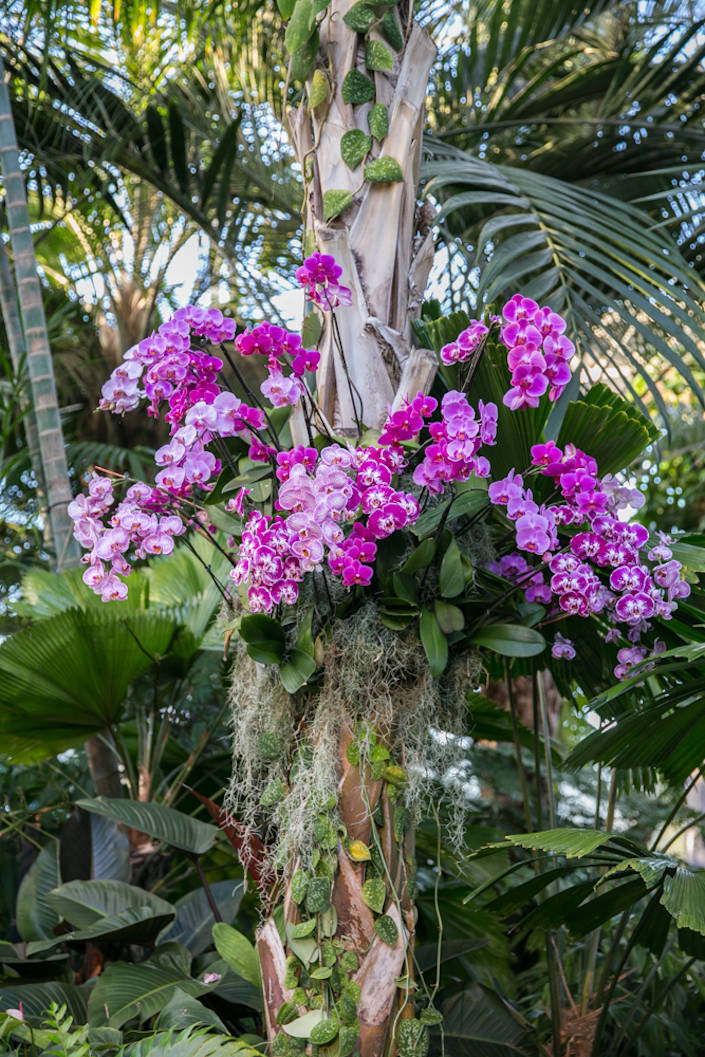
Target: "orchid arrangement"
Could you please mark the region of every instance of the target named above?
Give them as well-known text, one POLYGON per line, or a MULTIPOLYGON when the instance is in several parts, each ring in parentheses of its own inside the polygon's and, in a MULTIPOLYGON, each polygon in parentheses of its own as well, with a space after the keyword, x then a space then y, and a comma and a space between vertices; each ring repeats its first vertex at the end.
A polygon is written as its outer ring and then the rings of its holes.
MULTIPOLYGON (((474 575, 457 542, 480 517, 502 527, 511 547, 487 561, 485 571, 506 581, 507 593, 540 610, 539 628, 573 616, 598 618, 606 642, 620 645, 614 675, 622 679, 649 654, 666 648, 654 631, 653 620, 667 621, 690 590, 667 536, 652 537, 631 515, 642 503, 641 493, 600 470, 595 457, 573 444, 535 437, 528 464, 494 476, 492 449, 498 443, 498 403, 471 399, 475 370, 492 345, 500 350, 511 380, 501 404, 516 417, 559 400, 570 380, 574 350, 561 315, 518 293, 495 315, 472 321, 438 350, 442 372, 455 371, 456 387, 436 395, 411 394, 389 414, 379 433, 352 441, 336 435, 317 411, 313 386, 320 352, 304 348, 300 336, 265 321, 237 335, 235 323, 216 309, 184 307, 147 339, 130 349, 104 386, 100 407, 121 415, 146 401, 148 414, 165 417, 172 438, 154 454, 158 469, 153 486, 95 473, 70 508, 76 537, 85 550, 85 582, 105 600, 124 599, 133 562, 173 551, 175 539, 191 529, 207 534, 231 561, 229 593, 238 594, 249 613, 272 615, 296 604, 308 577, 320 580, 333 612, 345 592, 390 593, 375 573, 381 541, 399 538, 397 570, 428 567, 431 561, 409 560, 420 525, 435 510, 433 522, 445 609, 431 608, 412 585, 409 618, 392 624, 403 628, 419 612, 421 636, 434 669, 442 670, 447 647, 434 659, 431 644, 442 634, 452 644, 468 633, 462 607, 474 575), (237 357, 263 357, 267 374, 257 395, 244 381, 237 357), (301 416, 310 443, 284 442, 281 411, 301 416), (212 519, 214 495, 232 520, 224 543, 212 519), (270 489, 236 488, 243 463, 254 481, 270 480, 270 489), (457 516, 469 494, 475 501, 470 519, 457 516), (459 572, 448 585, 447 567, 454 561, 459 572)), ((308 299, 325 315, 351 304, 351 291, 340 283, 341 269, 331 256, 316 252, 296 273, 308 299)), ((558 630, 550 650, 554 658, 574 658, 574 643, 558 630)), ((536 653, 546 644, 538 635, 536 653)))

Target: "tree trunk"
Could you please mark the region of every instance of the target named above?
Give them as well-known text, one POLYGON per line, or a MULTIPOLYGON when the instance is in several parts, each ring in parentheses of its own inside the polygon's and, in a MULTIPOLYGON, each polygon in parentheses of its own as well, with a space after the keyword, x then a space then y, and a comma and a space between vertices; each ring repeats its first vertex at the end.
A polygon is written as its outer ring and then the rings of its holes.
MULTIPOLYGON (((268 1038, 276 1053, 288 1053, 275 1042, 282 1031, 281 1010, 285 1003, 291 1003, 291 1016, 301 1016, 308 1011, 316 972, 323 965, 332 971, 321 992, 325 1018, 339 1018, 337 1035, 341 1054, 359 1053, 361 1057, 380 1057, 384 1054, 396 1054, 400 1023, 414 1019, 414 970, 412 954, 415 930, 413 829, 403 803, 403 787, 371 775, 367 763, 351 764, 347 749, 354 740, 350 726, 343 730, 339 747, 337 812, 344 826, 337 847, 337 865, 328 894, 329 903, 318 917, 315 933, 317 950, 310 949, 311 962, 306 962, 306 950, 289 936, 289 930, 312 916, 305 899, 300 899, 290 881, 285 892, 283 906, 288 942, 283 943, 273 917, 269 917, 256 935, 264 985, 265 1017, 268 1038), (376 902, 363 887, 367 880, 378 885, 376 902), (303 984, 308 992, 306 998, 294 988, 303 984), (327 958, 325 938, 335 947, 327 958)), ((389 771, 402 771, 391 763, 389 771)))
MULTIPOLYGON (((376 102, 387 107, 389 126, 383 141, 375 140, 366 162, 383 156, 397 161, 403 179, 378 184, 364 180, 362 165, 351 171, 341 156, 341 136, 356 128, 367 134, 371 103, 353 105, 343 101, 342 82, 351 69, 365 73, 366 39, 343 22, 352 0, 332 0, 320 25, 320 51, 307 88, 327 78, 327 100, 310 110, 304 101, 289 117, 290 132, 305 181, 305 245, 334 256, 343 271, 341 282, 352 289, 352 305, 334 313, 322 313, 321 361, 317 376, 318 406, 337 432, 359 437, 360 426, 380 428, 391 405, 430 387, 437 365, 433 353, 412 347, 411 322, 419 313, 434 250, 428 209, 416 205, 426 88, 436 49, 426 32, 410 21, 406 37, 390 71, 373 73, 376 102), (350 192, 353 200, 339 217, 325 221, 323 196, 330 190, 350 192)), ((413 834, 402 790, 348 753, 353 727, 340 731, 337 816, 343 824, 328 895, 332 909, 319 913, 315 931, 317 949, 297 943, 290 930, 299 923, 305 930, 315 910, 291 888, 296 865, 290 862, 284 899, 285 943, 270 916, 257 935, 265 990, 265 1020, 273 1054, 288 1054, 287 1032, 280 1025, 307 1012, 325 1022, 311 1037, 311 1043, 333 1043, 332 1053, 375 1057, 397 1054, 400 1036, 406 1036, 405 1053, 414 1039, 420 1043, 426 1030, 415 1017, 412 951, 415 922, 413 898, 413 834), (323 1013, 310 1000, 319 979, 323 1013)), ((391 774, 404 774, 391 744, 391 774)), ((367 34, 367 42, 384 40, 374 27, 367 34)))
POLYGON ((23 174, 20 164, 6 73, 0 56, 0 161, 5 189, 9 231, 14 258, 17 294, 22 318, 32 401, 37 424, 39 451, 45 484, 50 530, 58 569, 75 562, 79 554, 67 508, 72 499, 52 361, 32 236, 23 174))
MULTIPOLYGON (((430 351, 411 348, 411 322, 419 313, 433 256, 433 244, 428 208, 416 205, 427 82, 436 50, 428 34, 413 22, 403 48, 397 53, 392 71, 374 73, 376 101, 388 107, 389 132, 382 142, 375 141, 367 160, 383 156, 397 160, 404 179, 386 184, 362 181, 362 165, 352 171, 341 158, 341 137, 355 128, 367 133, 371 103, 352 106, 342 100, 342 83, 352 68, 365 72, 365 39, 342 21, 352 4, 347 0, 332 0, 321 26, 321 48, 316 69, 329 80, 328 101, 310 112, 304 102, 288 118, 296 154, 306 179, 312 159, 312 171, 305 184, 305 229, 319 251, 332 254, 343 269, 342 282, 352 289, 352 305, 337 313, 341 350, 336 341, 329 313, 324 318, 318 383, 318 403, 327 419, 341 432, 356 433, 358 419, 370 428, 380 428, 392 403, 429 386, 436 368, 436 358, 430 351), (323 211, 324 194, 334 189, 353 193, 353 202, 338 218, 326 223, 323 211)), ((367 36, 381 42, 382 36, 373 28, 367 36)))
POLYGON ((0 309, 5 327, 12 366, 18 382, 23 386, 19 403, 22 411, 25 436, 31 464, 37 484, 37 488, 40 495, 44 493, 43 475, 39 455, 39 448, 37 428, 34 412, 24 390, 25 357, 26 353, 14 279, 4 243, 0 239, 0 309))
MULTIPOLYGON (((54 552, 52 565, 56 572, 77 563, 80 552, 67 509, 72 497, 52 359, 31 230, 24 178, 20 165, 6 72, 0 55, 0 167, 4 182, 9 230, 14 259, 16 287, 4 251, 0 251, 0 285, 2 310, 15 370, 25 352, 33 408, 26 420, 28 446, 38 464, 37 475, 38 483, 45 491, 49 531, 54 552), (21 312, 22 328, 17 311, 17 301, 21 312)), ((96 736, 86 743, 87 758, 96 791, 99 795, 120 796, 122 789, 111 737, 107 731, 104 739, 96 736)))

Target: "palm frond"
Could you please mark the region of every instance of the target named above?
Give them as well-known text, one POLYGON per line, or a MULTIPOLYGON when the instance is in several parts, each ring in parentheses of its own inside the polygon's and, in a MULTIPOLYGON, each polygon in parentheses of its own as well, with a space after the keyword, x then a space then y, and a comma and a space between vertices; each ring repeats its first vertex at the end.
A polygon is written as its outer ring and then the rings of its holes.
POLYGON ((467 263, 468 269, 478 269, 476 296, 479 308, 502 301, 518 291, 547 302, 566 317, 585 370, 609 374, 616 388, 630 388, 629 371, 637 371, 661 408, 663 403, 653 378, 653 367, 659 356, 676 368, 703 399, 691 365, 704 366, 705 329, 701 309, 705 286, 683 258, 668 231, 652 229, 648 216, 637 208, 602 193, 521 168, 492 164, 432 139, 427 145, 434 159, 425 165, 426 193, 443 203, 436 221, 467 263))

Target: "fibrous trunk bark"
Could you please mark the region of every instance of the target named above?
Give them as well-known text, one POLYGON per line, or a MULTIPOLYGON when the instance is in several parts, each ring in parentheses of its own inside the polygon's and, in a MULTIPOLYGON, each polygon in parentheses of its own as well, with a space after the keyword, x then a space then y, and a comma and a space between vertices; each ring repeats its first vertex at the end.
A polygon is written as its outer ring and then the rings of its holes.
MULTIPOLYGON (((365 40, 342 20, 353 4, 348 0, 332 0, 320 28, 321 47, 317 67, 328 78, 328 100, 310 112, 304 102, 288 116, 291 136, 305 180, 305 217, 307 236, 321 252, 332 254, 343 269, 342 282, 352 289, 352 305, 337 313, 340 349, 329 314, 324 314, 320 366, 317 377, 319 407, 337 430, 355 434, 360 420, 369 428, 379 428, 394 402, 429 388, 437 364, 429 350, 412 348, 411 322, 419 313, 433 256, 432 211, 416 202, 427 82, 436 50, 427 32, 413 22, 391 71, 370 73, 375 83, 375 102, 387 106, 390 130, 382 141, 374 140, 367 161, 383 156, 397 161, 404 179, 386 184, 364 181, 362 164, 352 171, 341 157, 341 136, 356 128, 367 134, 371 103, 353 105, 343 101, 342 84, 350 69, 365 73, 365 40), (324 193, 333 190, 351 191, 354 201, 338 218, 326 223, 323 210, 324 193)), ((374 28, 367 37, 382 39, 374 28)))

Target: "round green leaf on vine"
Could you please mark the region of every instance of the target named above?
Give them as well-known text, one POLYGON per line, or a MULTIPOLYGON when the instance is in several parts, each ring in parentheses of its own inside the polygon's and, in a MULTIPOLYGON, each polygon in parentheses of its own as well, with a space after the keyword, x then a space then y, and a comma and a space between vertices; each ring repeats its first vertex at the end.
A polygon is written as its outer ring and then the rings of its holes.
POLYGON ((372 146, 372 138, 359 129, 351 129, 344 133, 340 142, 340 150, 342 159, 351 170, 355 169, 363 160, 369 152, 372 146))
POLYGON ((348 104, 358 104, 368 102, 373 100, 375 95, 375 86, 373 81, 368 77, 356 69, 352 69, 345 76, 341 89, 341 94, 343 101, 348 104))
POLYGON ((344 16, 343 22, 358 33, 366 33, 369 29, 375 20, 375 13, 373 9, 370 5, 363 2, 356 2, 344 16))
POLYGON ((384 907, 386 896, 386 886, 384 881, 379 878, 371 878, 364 882, 362 889, 362 897, 364 902, 370 909, 377 913, 381 913, 384 907))
POLYGON ((353 196, 350 191, 339 189, 332 189, 325 192, 323 196, 323 203, 324 219, 327 221, 332 219, 344 212, 351 205, 353 196))
POLYGON ((387 136, 389 124, 387 107, 381 103, 374 103, 370 109, 367 120, 370 133, 377 140, 381 141, 387 136))
POLYGON ((404 41, 401 29, 395 11, 387 11, 382 17, 380 25, 381 30, 387 41, 395 51, 400 51, 403 47, 404 41))
POLYGON ((383 156, 370 162, 365 166, 364 173, 365 179, 374 183, 383 183, 403 181, 403 174, 400 165, 394 158, 383 156))
POLYGON ((369 40, 366 46, 366 51, 365 62, 368 69, 374 71, 389 71, 393 69, 394 63, 394 57, 391 51, 381 41, 373 40, 369 40))
POLYGON ((308 106, 310 110, 314 110, 328 99, 329 81, 323 70, 317 69, 314 72, 308 91, 308 106))

